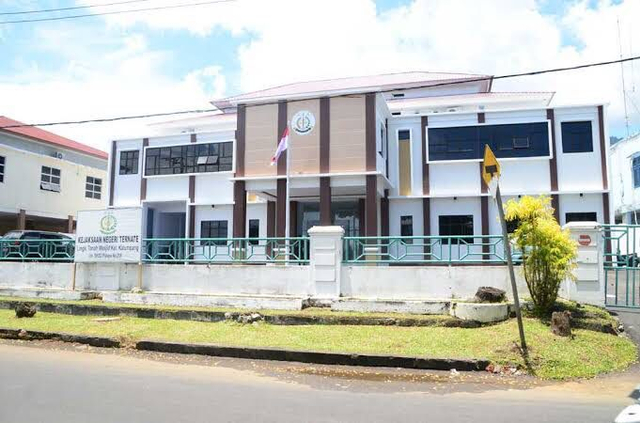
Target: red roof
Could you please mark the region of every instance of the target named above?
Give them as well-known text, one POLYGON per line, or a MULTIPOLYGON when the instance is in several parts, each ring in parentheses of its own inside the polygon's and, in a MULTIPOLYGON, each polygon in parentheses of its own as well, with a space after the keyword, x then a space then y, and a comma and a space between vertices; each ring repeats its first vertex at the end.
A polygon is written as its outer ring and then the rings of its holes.
POLYGON ((34 140, 72 150, 106 160, 109 156, 106 152, 72 140, 36 127, 26 126, 7 128, 7 126, 22 125, 24 124, 4 116, 0 116, 0 132, 6 132, 30 138, 34 140))

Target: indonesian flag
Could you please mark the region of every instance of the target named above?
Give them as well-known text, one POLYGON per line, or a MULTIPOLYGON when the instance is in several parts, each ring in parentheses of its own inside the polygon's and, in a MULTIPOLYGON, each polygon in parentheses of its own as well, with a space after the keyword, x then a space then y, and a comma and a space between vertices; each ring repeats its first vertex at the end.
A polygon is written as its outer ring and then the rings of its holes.
POLYGON ((271 166, 275 165, 277 162, 282 153, 286 150, 287 150, 289 142, 289 131, 288 127, 286 127, 283 134, 281 139, 278 145, 274 155, 271 160, 271 166))

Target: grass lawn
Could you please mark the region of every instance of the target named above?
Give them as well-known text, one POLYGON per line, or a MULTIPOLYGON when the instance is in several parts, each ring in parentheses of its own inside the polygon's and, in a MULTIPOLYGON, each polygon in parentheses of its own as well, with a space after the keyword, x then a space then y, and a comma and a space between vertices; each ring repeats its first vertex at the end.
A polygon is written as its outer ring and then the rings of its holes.
MULTIPOLYGON (((263 324, 255 325, 243 325, 228 322, 210 323, 187 321, 141 319, 124 317, 119 321, 97 322, 95 316, 71 316, 58 314, 38 313, 33 319, 16 319, 13 310, 0 310, 0 327, 73 333, 113 337, 132 342, 142 339, 149 339, 181 342, 256 347, 268 347, 320 351, 366 353, 455 358, 487 358, 498 364, 515 363, 525 364, 513 345, 518 339, 517 325, 514 319, 496 325, 473 329, 433 327, 409 327, 322 325, 288 326, 263 324)), ((539 377, 557 379, 576 377, 591 377, 601 373, 624 369, 637 359, 636 345, 624 338, 586 330, 574 330, 574 339, 554 337, 546 325, 538 320, 526 318, 525 327, 534 372, 539 377)))

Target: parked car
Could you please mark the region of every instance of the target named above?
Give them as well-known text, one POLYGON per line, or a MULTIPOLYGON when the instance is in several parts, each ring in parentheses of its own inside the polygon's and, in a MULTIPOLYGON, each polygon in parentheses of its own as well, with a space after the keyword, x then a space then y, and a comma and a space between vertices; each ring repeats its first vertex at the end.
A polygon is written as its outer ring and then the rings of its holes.
POLYGON ((6 260, 53 261, 73 261, 75 246, 75 241, 73 237, 62 233, 36 230, 15 230, 7 233, 0 240, 0 259, 6 260))

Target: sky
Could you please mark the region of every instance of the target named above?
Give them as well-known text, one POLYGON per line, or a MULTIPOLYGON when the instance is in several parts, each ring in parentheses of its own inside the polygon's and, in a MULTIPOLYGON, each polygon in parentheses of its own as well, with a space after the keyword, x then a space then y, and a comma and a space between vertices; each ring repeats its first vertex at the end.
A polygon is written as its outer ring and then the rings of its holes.
MULTIPOLYGON (((210 100, 285 83, 314 79, 420 70, 476 73, 498 75, 617 59, 622 56, 640 55, 640 30, 632 27, 640 21, 640 0, 313 0, 241 0, 169 10, 131 13, 38 23, 2 24, 2 21, 63 15, 59 12, 52 14, 7 15, 2 13, 19 11, 107 3, 118 0, 0 0, 0 114, 28 123, 99 118, 211 107, 210 100)), ((629 133, 640 132, 640 62, 541 76, 495 81, 493 91, 556 91, 553 104, 608 103, 609 135, 623 137, 627 135, 624 101, 626 95, 629 133), (622 89, 623 72, 626 91, 622 89)), ((99 124, 56 126, 47 129, 106 151, 110 139, 144 136, 149 121, 137 120, 99 124)), ((203 0, 142 0, 137 3, 65 12, 67 14, 90 13, 199 2, 203 0)))

